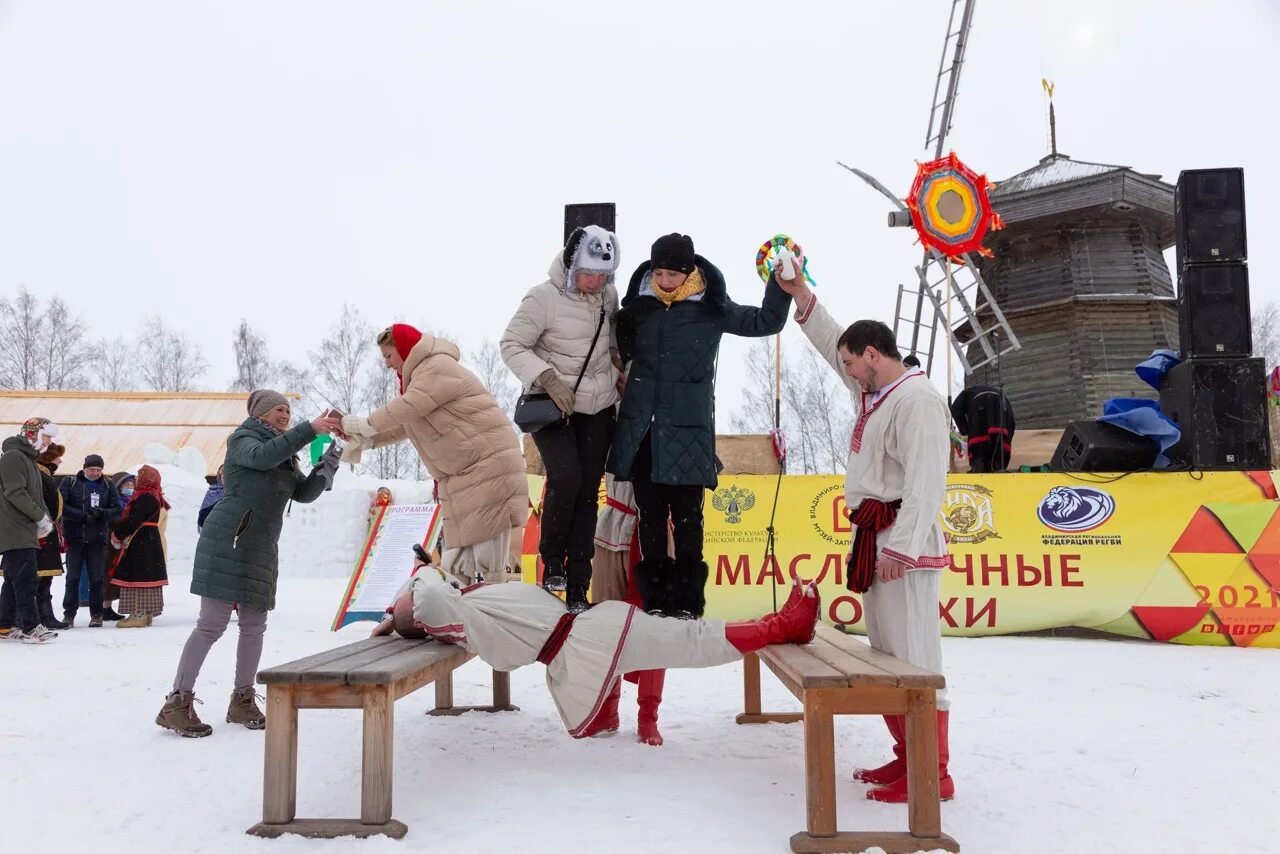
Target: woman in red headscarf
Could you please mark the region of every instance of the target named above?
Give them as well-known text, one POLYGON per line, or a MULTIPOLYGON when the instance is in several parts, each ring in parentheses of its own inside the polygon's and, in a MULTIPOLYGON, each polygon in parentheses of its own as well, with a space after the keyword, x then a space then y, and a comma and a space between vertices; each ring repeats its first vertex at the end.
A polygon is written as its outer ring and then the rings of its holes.
POLYGON ((111 582, 120 589, 120 608, 128 616, 117 623, 118 628, 146 627, 163 611, 163 587, 168 584, 165 552, 160 526, 169 506, 163 495, 160 473, 153 467, 145 465, 138 470, 134 493, 126 505, 120 518, 112 524, 113 544, 119 543, 119 551, 109 574, 111 582))
POLYGON ((366 417, 347 415, 342 420, 342 431, 350 437, 342 460, 358 463, 362 451, 410 440, 436 483, 443 516, 443 569, 467 584, 478 581, 497 582, 504 581, 512 530, 524 527, 528 511, 528 491, 525 466, 512 423, 477 377, 459 363, 460 352, 453 342, 423 333, 403 323, 385 329, 378 339, 385 365, 400 376, 401 395, 366 417))

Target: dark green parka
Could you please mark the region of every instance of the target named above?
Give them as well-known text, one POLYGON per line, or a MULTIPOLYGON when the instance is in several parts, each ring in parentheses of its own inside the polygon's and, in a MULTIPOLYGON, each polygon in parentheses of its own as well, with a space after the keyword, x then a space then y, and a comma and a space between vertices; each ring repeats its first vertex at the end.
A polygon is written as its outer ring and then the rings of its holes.
POLYGON ((694 257, 706 284, 700 299, 687 299, 668 306, 653 295, 647 260, 634 273, 616 318, 621 359, 630 366, 607 468, 617 479, 630 480, 634 459, 646 432, 652 432, 653 482, 671 485, 699 485, 714 489, 717 480, 714 463, 715 447, 714 389, 716 361, 722 334, 761 338, 779 332, 784 327, 792 299, 772 279, 765 287, 761 307, 739 306, 728 297, 724 277, 718 269, 699 254, 694 257))
POLYGON ((200 532, 195 558, 191 591, 195 595, 269 610, 274 608, 278 574, 278 543, 286 507, 291 500, 305 503, 315 501, 328 485, 317 469, 309 475, 302 475, 295 455, 317 436, 310 423, 299 424, 281 435, 256 418, 249 418, 229 437, 224 465, 225 496, 210 512, 200 532))
POLYGON ((43 499, 41 477, 35 461, 38 454, 26 439, 19 436, 4 438, 0 460, 0 490, 4 496, 0 500, 0 553, 20 549, 38 549, 37 531, 38 523, 46 514, 43 499))

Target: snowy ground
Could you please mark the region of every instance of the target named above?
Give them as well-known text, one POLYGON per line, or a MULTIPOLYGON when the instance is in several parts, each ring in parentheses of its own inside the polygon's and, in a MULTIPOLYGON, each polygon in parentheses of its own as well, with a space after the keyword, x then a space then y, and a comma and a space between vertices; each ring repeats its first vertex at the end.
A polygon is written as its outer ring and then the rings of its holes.
MULTIPOLYGON (((232 676, 234 629, 215 647, 196 691, 214 736, 197 741, 173 737, 153 724, 196 611, 183 576, 170 586, 168 610, 150 630, 76 628, 44 648, 0 643, 5 710, 0 719, 0 767, 11 782, 0 804, 0 838, 6 851, 48 851, 73 843, 102 851, 279 852, 478 852, 517 848, 522 852, 683 851, 786 852, 789 835, 804 828, 801 725, 735 726, 741 702, 741 666, 670 673, 661 718, 667 745, 657 750, 633 742, 634 688, 623 689, 624 731, 613 737, 575 742, 564 733, 546 692, 540 665, 513 674, 514 714, 427 718, 434 692, 424 689, 397 703, 395 816, 411 828, 406 840, 258 840, 243 833, 260 818, 263 735, 222 724, 232 676)), ((1179 647, 1116 641, 999 638, 944 640, 955 708, 951 763, 960 796, 943 807, 943 826, 968 852, 1102 852, 1275 851, 1278 810, 1280 655, 1273 650, 1179 647)), ((357 816, 361 728, 357 711, 305 711, 301 713, 299 815, 306 817, 357 816)), ((326 632, 342 591, 341 579, 286 579, 267 633, 264 666, 360 638, 369 624, 326 632)), ((837 718, 838 765, 844 775, 856 764, 883 761, 887 736, 877 718, 837 718)), ((905 829, 905 807, 865 802, 862 785, 839 782, 841 829, 905 829)), ((481 702, 488 695, 488 670, 474 661, 456 674, 456 702, 481 702)), ((797 704, 766 671, 765 707, 794 710, 797 704)))

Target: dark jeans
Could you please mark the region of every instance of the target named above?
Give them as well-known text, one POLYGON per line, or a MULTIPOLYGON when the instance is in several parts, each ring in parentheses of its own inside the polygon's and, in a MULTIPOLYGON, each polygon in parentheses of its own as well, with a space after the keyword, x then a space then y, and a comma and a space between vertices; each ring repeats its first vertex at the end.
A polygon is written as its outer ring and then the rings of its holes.
POLYGON ((568 583, 586 587, 590 579, 600 482, 614 434, 615 410, 611 407, 592 415, 574 413, 569 419, 543 428, 532 434, 547 473, 546 490, 543 505, 539 550, 545 566, 556 567, 567 560, 568 583))
POLYGON ((676 562, 694 564, 703 561, 703 507, 705 488, 701 485, 671 485, 654 483, 652 479, 652 459, 651 434, 646 434, 639 447, 631 471, 631 475, 639 517, 638 524, 642 558, 666 557, 668 547, 667 526, 669 517, 672 521, 676 562))
POLYGON ((66 579, 63 602, 64 616, 76 614, 79 606, 79 591, 82 569, 87 568, 89 577, 90 593, 89 611, 92 617, 101 617, 103 613, 103 592, 105 577, 107 550, 107 544, 89 544, 72 542, 68 544, 65 563, 66 571, 66 579))
POLYGON ((0 560, 0 567, 3 571, 4 580, 0 592, 0 615, 9 619, 0 622, 6 622, 10 627, 15 626, 25 632, 31 632, 39 623, 36 599, 38 580, 36 565, 37 549, 16 549, 4 553, 0 560))

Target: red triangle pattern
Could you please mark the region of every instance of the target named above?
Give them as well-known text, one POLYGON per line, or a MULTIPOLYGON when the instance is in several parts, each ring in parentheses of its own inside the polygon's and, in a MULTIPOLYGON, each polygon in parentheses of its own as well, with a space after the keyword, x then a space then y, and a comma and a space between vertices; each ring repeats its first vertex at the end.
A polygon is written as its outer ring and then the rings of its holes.
POLYGON ((1280 590, 1280 555, 1272 554, 1250 554, 1248 559, 1256 571, 1265 579, 1272 589, 1280 590))
POLYGON ((1250 471, 1245 473, 1261 490, 1264 497, 1268 500, 1275 500, 1280 497, 1277 493, 1277 489, 1269 471, 1250 471))
POLYGON ((1210 610, 1210 606, 1206 604, 1190 606, 1133 606, 1132 610, 1134 615, 1155 641, 1166 642, 1196 627, 1210 610))
POLYGON ((1219 520, 1207 508, 1201 506, 1169 553, 1242 553, 1243 549, 1239 546, 1219 520))
POLYGON ((1248 647, 1259 637, 1274 630, 1280 622, 1280 608, 1246 608, 1240 607, 1230 608, 1220 607, 1213 607, 1213 613, 1221 624, 1222 631, 1236 647, 1248 647))

